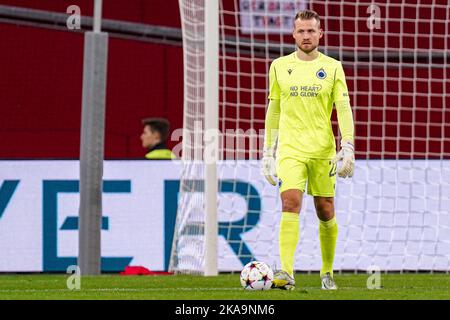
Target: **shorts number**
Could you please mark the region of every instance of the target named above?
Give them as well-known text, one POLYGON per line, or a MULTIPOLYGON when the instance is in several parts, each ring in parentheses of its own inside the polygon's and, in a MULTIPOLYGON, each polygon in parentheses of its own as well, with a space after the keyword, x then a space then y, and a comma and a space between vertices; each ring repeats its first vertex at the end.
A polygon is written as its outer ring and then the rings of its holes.
POLYGON ((329 164, 331 165, 330 173, 329 171, 329 177, 332 177, 336 175, 337 167, 337 163, 335 163, 333 164, 330 160, 329 164))

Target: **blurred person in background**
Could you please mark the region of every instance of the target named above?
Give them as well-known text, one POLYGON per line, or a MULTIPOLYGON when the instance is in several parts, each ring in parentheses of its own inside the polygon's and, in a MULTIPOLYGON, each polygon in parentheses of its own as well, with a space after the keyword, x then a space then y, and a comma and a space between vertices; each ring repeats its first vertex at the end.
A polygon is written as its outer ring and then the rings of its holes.
POLYGON ((166 141, 169 135, 170 125, 169 120, 162 118, 146 118, 142 120, 142 124, 144 125, 142 134, 141 134, 140 138, 142 142, 142 147, 143 147, 149 150, 145 156, 145 158, 151 160, 165 160, 176 159, 176 156, 172 152, 167 146, 166 141))

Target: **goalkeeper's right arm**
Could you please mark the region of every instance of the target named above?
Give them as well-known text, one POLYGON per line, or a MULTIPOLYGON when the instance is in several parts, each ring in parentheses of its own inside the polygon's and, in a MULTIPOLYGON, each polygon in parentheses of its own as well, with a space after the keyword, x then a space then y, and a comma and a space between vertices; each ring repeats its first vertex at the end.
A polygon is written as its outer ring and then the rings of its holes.
POLYGON ((278 136, 279 123, 280 115, 280 100, 276 99, 271 99, 269 103, 268 109, 266 114, 265 123, 265 133, 263 154, 262 163, 262 172, 265 177, 269 183, 275 186, 276 182, 273 176, 276 176, 275 155, 275 149, 278 136))

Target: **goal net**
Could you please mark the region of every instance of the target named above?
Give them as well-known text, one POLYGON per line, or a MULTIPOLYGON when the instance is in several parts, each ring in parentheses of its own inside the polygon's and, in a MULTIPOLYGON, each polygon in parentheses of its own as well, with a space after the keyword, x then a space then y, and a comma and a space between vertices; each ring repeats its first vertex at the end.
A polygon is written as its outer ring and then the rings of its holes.
MULTIPOLYGON (((220 141, 218 171, 218 271, 238 271, 253 258, 279 267, 278 233, 281 205, 277 188, 268 184, 259 172, 268 89, 268 71, 271 60, 295 51, 292 33, 293 15, 304 7, 315 11, 322 17, 321 24, 325 32, 318 50, 343 62, 348 85, 355 124, 356 165, 354 177, 349 181, 338 178, 335 202, 339 231, 334 270, 366 270, 373 265, 387 271, 413 270, 450 271, 450 126, 445 124, 450 118, 449 45, 450 4, 443 0, 395 0, 377 3, 363 0, 352 2, 278 0, 219 0, 220 38, 220 78, 219 117, 220 141)), ((205 237, 203 231, 205 197, 203 188, 204 166, 202 160, 204 119, 204 42, 207 31, 204 27, 204 0, 180 0, 183 37, 185 90, 183 152, 184 160, 170 269, 177 272, 203 273, 205 237)), ((305 195, 300 218, 300 240, 296 253, 295 270, 319 271, 321 264, 318 224, 311 196, 305 195)), ((337 140, 340 140, 335 111, 331 119, 337 140)))

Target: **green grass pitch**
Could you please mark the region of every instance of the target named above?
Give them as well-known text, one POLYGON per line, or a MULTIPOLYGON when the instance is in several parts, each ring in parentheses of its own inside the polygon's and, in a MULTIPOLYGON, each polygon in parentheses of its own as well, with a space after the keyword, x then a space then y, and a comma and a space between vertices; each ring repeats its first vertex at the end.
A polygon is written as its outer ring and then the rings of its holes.
POLYGON ((297 288, 293 291, 272 290, 264 291, 246 291, 241 288, 239 281, 239 274, 235 274, 222 274, 216 277, 201 277, 180 275, 160 276, 124 276, 116 275, 86 276, 81 278, 81 290, 68 290, 66 283, 69 275, 48 275, 44 274, 26 275, 0 275, 0 299, 129 299, 200 300, 204 299, 211 300, 221 299, 226 300, 246 299, 266 300, 277 299, 281 300, 357 299, 450 299, 450 274, 422 274, 410 273, 398 274, 390 273, 386 274, 381 273, 381 288, 377 290, 370 290, 366 288, 367 274, 335 274, 335 280, 340 289, 336 291, 322 291, 318 274, 296 273, 297 288))

